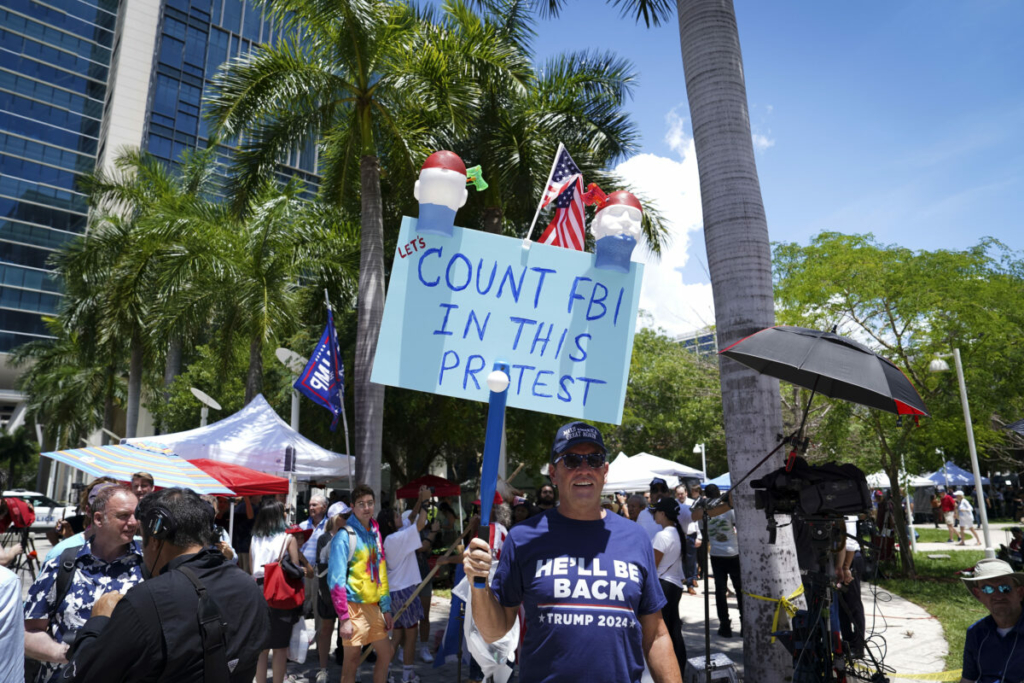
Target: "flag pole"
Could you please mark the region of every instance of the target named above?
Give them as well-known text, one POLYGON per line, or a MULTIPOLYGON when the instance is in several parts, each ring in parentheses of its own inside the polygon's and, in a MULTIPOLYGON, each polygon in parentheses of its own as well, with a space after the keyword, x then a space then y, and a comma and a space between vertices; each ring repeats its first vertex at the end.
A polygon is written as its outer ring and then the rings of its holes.
POLYGON ((542 196, 537 208, 528 233, 523 242, 523 249, 530 249, 531 237, 540 213, 543 207, 543 202, 546 195, 556 168, 557 162, 564 147, 564 144, 560 142, 550 170, 549 175, 545 184, 542 196))
MULTIPOLYGON (((344 407, 344 397, 342 394, 340 403, 345 442, 345 453, 347 457, 352 457, 350 452, 349 441, 349 433, 345 408, 344 407)), ((351 461, 347 461, 349 492, 351 494, 353 488, 353 478, 351 461)), ((327 288, 324 288, 325 301, 328 311, 331 311, 332 309, 327 288)), ((336 334, 336 325, 335 327, 335 336, 336 334)))
MULTIPOLYGON (((489 527, 497 483, 502 437, 504 426, 508 384, 509 362, 502 360, 496 360, 487 383, 490 391, 480 483, 480 522, 478 537, 489 543, 489 527)), ((482 588, 487 586, 487 579, 478 577, 473 579, 473 587, 482 588)))

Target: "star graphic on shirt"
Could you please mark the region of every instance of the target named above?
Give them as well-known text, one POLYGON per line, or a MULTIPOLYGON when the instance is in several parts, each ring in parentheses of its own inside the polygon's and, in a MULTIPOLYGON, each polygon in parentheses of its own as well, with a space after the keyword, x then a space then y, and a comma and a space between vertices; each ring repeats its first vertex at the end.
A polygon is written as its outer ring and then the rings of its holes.
POLYGON ((544 620, 544 615, 539 615, 539 617, 538 618, 540 623, 544 623, 545 619, 544 620))

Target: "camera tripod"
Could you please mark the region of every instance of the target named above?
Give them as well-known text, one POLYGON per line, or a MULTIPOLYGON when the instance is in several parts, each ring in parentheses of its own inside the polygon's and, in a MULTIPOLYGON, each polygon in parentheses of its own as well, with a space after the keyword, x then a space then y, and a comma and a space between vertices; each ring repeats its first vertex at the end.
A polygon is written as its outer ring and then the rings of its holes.
MULTIPOLYGON (((806 517, 801 520, 810 536, 811 545, 815 552, 818 571, 806 572, 803 578, 808 609, 798 611, 792 622, 792 630, 774 633, 794 658, 793 683, 821 683, 828 682, 845 683, 850 678, 865 678, 862 674, 846 671, 847 659, 840 633, 839 616, 840 605, 830 570, 833 565, 833 553, 846 539, 845 521, 843 517, 806 517)), ((879 671, 868 679, 877 683, 887 683, 888 679, 879 671)), ((881 669, 875 661, 876 670, 881 669)))

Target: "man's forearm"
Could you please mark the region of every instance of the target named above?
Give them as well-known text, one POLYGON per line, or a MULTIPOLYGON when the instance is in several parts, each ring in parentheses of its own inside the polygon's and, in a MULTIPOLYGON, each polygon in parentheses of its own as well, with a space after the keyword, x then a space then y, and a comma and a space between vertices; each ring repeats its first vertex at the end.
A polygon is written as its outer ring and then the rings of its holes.
POLYGON ((484 589, 472 588, 472 616, 475 623, 485 641, 490 644, 499 640, 509 631, 510 626, 507 622, 506 610, 499 602, 493 591, 489 587, 484 589))
POLYGON ((654 629, 652 633, 648 633, 648 629, 644 630, 643 648, 651 676, 655 683, 682 683, 682 677, 670 636, 659 616, 660 628, 654 629))
POLYGON ((32 632, 26 631, 25 636, 25 652, 28 657, 42 662, 67 663, 66 654, 68 648, 65 644, 57 642, 46 631, 36 631, 32 632))

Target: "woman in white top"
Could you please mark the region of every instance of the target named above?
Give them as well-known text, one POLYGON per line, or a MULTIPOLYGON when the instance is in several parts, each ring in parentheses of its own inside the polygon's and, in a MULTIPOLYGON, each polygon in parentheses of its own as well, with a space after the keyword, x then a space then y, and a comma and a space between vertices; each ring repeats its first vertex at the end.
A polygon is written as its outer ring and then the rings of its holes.
POLYGON ((982 545, 979 536, 974 524, 973 506, 966 498, 963 491, 957 491, 954 495, 957 502, 960 528, 959 530, 960 540, 957 545, 965 545, 965 539, 966 535, 965 530, 969 530, 973 535, 976 541, 976 545, 982 545))
MULTIPOLYGON (((286 552, 295 565, 299 566, 299 549, 295 538, 286 532, 284 505, 279 502, 267 502, 260 508, 253 525, 250 552, 253 574, 257 582, 262 586, 264 575, 264 565, 278 561, 286 552)), ((259 656, 256 681, 265 681, 269 651, 273 650, 272 666, 274 683, 282 683, 286 672, 288 647, 290 643, 292 628, 301 615, 301 606, 291 610, 280 610, 268 606, 271 618, 271 627, 264 650, 259 656)))
POLYGON ((655 534, 653 541, 654 555, 660 584, 667 600, 662 612, 665 625, 669 632, 680 669, 684 670, 687 661, 685 644, 682 637, 679 605, 683 592, 683 563, 686 553, 686 546, 683 540, 684 536, 679 525, 679 504, 674 498, 666 496, 661 498, 655 505, 651 506, 654 520, 663 528, 655 534))
MULTIPOLYGON (((426 525, 427 511, 423 504, 432 496, 429 487, 421 486, 418 499, 411 511, 410 520, 416 518, 414 522, 405 527, 400 511, 387 508, 378 515, 378 523, 383 540, 388 573, 388 581, 393 613, 402 608, 419 585, 422 579, 416 553, 425 545, 420 533, 426 525)), ((394 625, 395 658, 402 647, 403 663, 403 683, 419 683, 420 679, 414 672, 418 624, 426 616, 418 595, 402 613, 397 615, 394 625)), ((440 523, 435 519, 431 532, 436 534, 440 523)))

